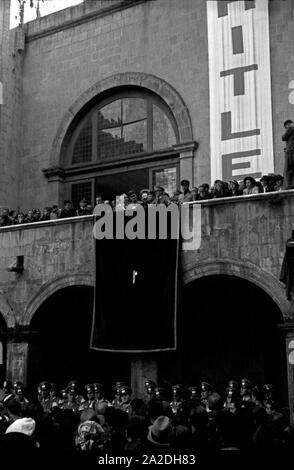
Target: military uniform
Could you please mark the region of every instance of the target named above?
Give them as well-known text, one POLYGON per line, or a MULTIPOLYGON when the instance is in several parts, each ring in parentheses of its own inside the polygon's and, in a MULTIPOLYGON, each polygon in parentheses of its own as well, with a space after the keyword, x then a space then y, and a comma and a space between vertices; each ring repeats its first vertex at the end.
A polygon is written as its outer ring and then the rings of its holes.
POLYGON ((40 397, 40 402, 43 408, 44 412, 48 412, 52 410, 52 407, 53 401, 50 396, 51 386, 50 382, 44 381, 39 384, 40 392, 41 396, 40 397))
POLYGON ((16 390, 15 400, 17 400, 21 405, 21 410, 24 411, 29 403, 29 401, 25 396, 25 388, 23 384, 17 387, 16 390))
POLYGON ((149 402, 150 401, 156 397, 155 391, 156 387, 156 383, 153 381, 149 379, 146 379, 145 382, 145 387, 146 393, 145 402, 149 402))
POLYGON ((252 394, 253 386, 252 382, 249 380, 245 378, 241 380, 241 383, 240 394, 242 402, 242 408, 253 406, 252 394))
POLYGON ((207 382, 201 382, 201 404, 207 411, 208 407, 208 399, 209 395, 213 392, 213 387, 207 382))
POLYGON ((77 381, 70 381, 66 389, 67 393, 67 400, 64 404, 63 409, 70 409, 76 413, 78 413, 82 404, 86 401, 83 396, 78 393, 79 389, 79 385, 77 381))
POLYGON ((129 414, 131 413, 131 404, 130 406, 132 391, 131 387, 126 386, 122 386, 124 387, 121 387, 121 394, 122 402, 120 408, 123 412, 124 411, 129 414))
POLYGON ((118 381, 113 388, 114 396, 114 398, 110 404, 116 408, 120 408, 122 403, 121 400, 121 388, 127 385, 123 382, 118 381))
POLYGON ((223 406, 225 410, 232 411, 232 406, 235 401, 238 397, 239 393, 239 389, 238 384, 235 380, 230 380, 226 389, 226 399, 223 406))
POLYGON ((171 409, 173 414, 175 415, 180 412, 182 411, 183 399, 183 389, 181 384, 175 384, 177 385, 173 385, 172 388, 173 399, 170 404, 171 409))

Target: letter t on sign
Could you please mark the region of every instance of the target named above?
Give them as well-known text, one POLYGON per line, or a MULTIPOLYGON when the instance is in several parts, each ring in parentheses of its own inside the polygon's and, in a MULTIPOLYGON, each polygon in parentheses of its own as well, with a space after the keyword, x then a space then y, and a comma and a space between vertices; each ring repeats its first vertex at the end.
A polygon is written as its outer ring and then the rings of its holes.
MULTIPOLYGON (((228 4, 231 3, 232 3, 237 0, 218 0, 218 17, 223 17, 228 15, 228 4)), ((245 0, 245 10, 249 10, 250 9, 255 8, 255 1, 253 0, 245 0)))

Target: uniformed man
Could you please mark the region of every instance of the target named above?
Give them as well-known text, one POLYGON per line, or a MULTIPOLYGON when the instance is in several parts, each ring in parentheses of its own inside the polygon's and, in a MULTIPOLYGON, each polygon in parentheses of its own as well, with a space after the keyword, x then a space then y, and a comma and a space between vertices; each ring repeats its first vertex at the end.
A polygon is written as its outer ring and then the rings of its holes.
POLYGON ((14 380, 16 381, 13 381, 12 387, 14 395, 16 395, 16 390, 17 392, 18 387, 24 387, 24 384, 20 381, 14 380))
POLYGON ((226 398, 223 406, 226 410, 231 411, 231 409, 237 398, 239 394, 239 389, 237 381, 233 380, 231 380, 228 382, 228 386, 226 388, 226 398))
POLYGON ((130 403, 131 401, 132 391, 131 387, 127 386, 122 386, 121 389, 120 393, 121 395, 121 404, 120 409, 128 413, 129 415, 131 412, 131 407, 130 403))
POLYGON ((92 384, 86 384, 85 387, 85 389, 87 397, 86 401, 81 405, 80 410, 89 409, 95 410, 96 409, 96 405, 97 399, 96 401, 95 394, 94 385, 92 384))
POLYGON ((242 406, 243 408, 247 406, 252 404, 252 395, 253 385, 251 381, 245 378, 244 377, 241 381, 240 394, 242 402, 242 406))
POLYGON ((201 403, 200 402, 201 396, 201 391, 199 387, 195 386, 190 386, 188 387, 189 395, 189 400, 194 403, 197 404, 201 403))
POLYGON ((155 391, 156 387, 156 383, 150 379, 145 379, 144 385, 145 385, 146 398, 146 402, 148 402, 156 397, 155 391))
POLYGON ((208 400, 209 396, 213 393, 213 389, 212 385, 207 382, 203 381, 202 383, 201 381, 201 405, 206 409, 208 409, 208 400))
POLYGON ((111 403, 105 398, 105 394, 104 387, 102 384, 98 383, 94 383, 93 386, 94 386, 94 390, 96 402, 95 406, 98 413, 99 414, 104 414, 105 410, 108 406, 111 406, 111 403))
POLYGON ((68 391, 74 395, 75 401, 79 404, 81 404, 85 402, 85 398, 80 394, 79 395, 80 387, 79 382, 75 380, 71 381, 70 381, 67 387, 68 391))
POLYGON ((60 396, 61 395, 57 400, 58 407, 61 409, 65 409, 64 408, 67 403, 68 399, 67 395, 67 391, 66 389, 62 389, 60 392, 60 396))
POLYGON ((276 398, 275 395, 275 388, 273 384, 267 384, 263 385, 263 392, 264 394, 263 405, 265 409, 268 414, 272 414, 271 413, 275 405, 276 398))
POLYGON ((175 415, 181 411, 182 411, 183 397, 183 388, 181 384, 176 384, 172 386, 172 400, 170 404, 171 409, 173 414, 175 415))
POLYGON ((81 216, 88 215, 87 204, 87 202, 85 198, 84 198, 79 202, 79 206, 77 210, 76 209, 76 214, 77 216, 81 216))
POLYGON ((163 204, 165 201, 165 194, 164 196, 165 191, 163 187, 159 186, 155 186, 154 189, 155 195, 155 199, 153 203, 157 205, 158 204, 163 204))
POLYGON ((50 394, 51 389, 51 385, 48 381, 44 381, 39 384, 40 392, 40 402, 42 406, 44 411, 47 412, 51 411, 52 407, 53 400, 51 399, 50 394))
POLYGON ((55 383, 51 383, 50 393, 50 397, 53 401, 57 401, 59 397, 59 389, 57 384, 55 383))
POLYGON ((179 201, 180 203, 189 202, 193 201, 193 195, 189 189, 190 183, 189 181, 184 179, 184 180, 181 181, 182 191, 182 192, 179 196, 179 201))
POLYGON ((121 400, 121 388, 126 385, 124 382, 118 381, 113 388, 114 398, 111 403, 111 405, 117 408, 120 408, 122 403, 121 400))
POLYGON ((71 409, 76 413, 80 412, 79 411, 80 407, 85 401, 84 397, 78 393, 79 391, 79 385, 78 381, 70 381, 66 389, 67 393, 67 400, 64 404, 64 409, 71 409))
POLYGON ((28 404, 29 404, 29 400, 26 398, 25 393, 25 388, 23 384, 21 384, 16 388, 16 392, 15 399, 17 401, 21 404, 21 408, 22 412, 26 409, 28 404))

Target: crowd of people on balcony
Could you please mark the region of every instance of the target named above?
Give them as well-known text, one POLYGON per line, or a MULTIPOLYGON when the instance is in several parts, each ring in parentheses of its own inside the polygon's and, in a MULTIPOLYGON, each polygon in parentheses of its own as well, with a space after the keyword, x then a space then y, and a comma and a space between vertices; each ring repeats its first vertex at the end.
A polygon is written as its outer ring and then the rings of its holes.
MULTIPOLYGON (((175 204, 179 205, 183 203, 188 202, 207 200, 217 198, 229 197, 281 191, 283 188, 283 176, 279 175, 270 174, 264 176, 258 181, 249 176, 245 177, 243 181, 232 180, 227 183, 217 179, 211 188, 207 182, 191 189, 189 180, 181 180, 181 190, 177 190, 171 195, 167 193, 164 187, 159 186, 155 186, 153 190, 147 189, 143 189, 138 192, 131 190, 125 194, 120 195, 117 199, 111 201, 104 198, 102 194, 95 197, 95 206, 103 203, 110 205, 114 211, 123 209, 129 205, 134 206, 139 204, 146 208, 150 205, 164 204, 167 206, 171 204, 175 204)), ((38 209, 29 210, 25 213, 21 211, 10 210, 7 208, 3 208, 0 216, 0 227, 45 221, 63 218, 88 215, 93 214, 94 206, 83 197, 76 208, 70 200, 65 200, 63 208, 60 208, 56 205, 50 207, 46 207, 42 210, 38 209)))
POLYGON ((225 449, 285 449, 294 451, 294 428, 290 427, 288 413, 277 404, 275 388, 272 384, 256 386, 246 378, 239 383, 233 379, 229 381, 223 398, 209 382, 201 382, 200 386, 192 386, 185 388, 179 384, 173 385, 170 389, 159 387, 151 380, 145 379, 145 395, 144 399, 133 396, 131 387, 122 382, 116 382, 111 396, 106 397, 104 386, 99 383, 86 384, 82 391, 78 381, 72 380, 63 391, 55 384, 44 381, 39 384, 35 398, 29 397, 24 386, 21 382, 4 381, 0 396, 0 450, 13 445, 16 450, 18 446, 39 447, 50 449, 92 450, 98 453, 137 452, 191 451, 211 451, 225 449))

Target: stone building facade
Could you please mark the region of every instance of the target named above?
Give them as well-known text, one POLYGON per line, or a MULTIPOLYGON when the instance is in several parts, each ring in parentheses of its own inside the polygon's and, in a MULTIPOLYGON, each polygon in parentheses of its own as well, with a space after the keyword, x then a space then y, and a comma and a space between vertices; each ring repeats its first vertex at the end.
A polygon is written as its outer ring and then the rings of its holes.
MULTIPOLYGON (((9 0, 4 0, 0 5, 1 60, 0 79, 3 84, 3 103, 0 107, 1 206, 23 210, 55 204, 62 205, 64 199, 86 196, 91 203, 103 189, 112 198, 116 184, 151 186, 171 175, 170 187, 175 188, 184 177, 197 186, 202 182, 210 182, 210 127, 208 42, 206 1, 198 0, 106 0, 89 1, 36 20, 13 30, 9 30, 9 0), (119 140, 126 151, 123 158, 107 159, 115 141, 119 140), (141 100, 140 111, 130 105, 131 100, 141 100), (117 102, 121 103, 120 114, 112 114, 117 102)), ((266 195, 235 201, 210 201, 202 207, 203 240, 199 250, 182 254, 184 283, 188 287, 186 308, 197 312, 197 300, 201 279, 210 279, 207 291, 237 278, 240 297, 233 297, 242 303, 242 280, 260 288, 259 311, 264 300, 273 312, 272 326, 267 327, 273 342, 278 332, 285 331, 283 359, 273 366, 275 373, 264 372, 261 365, 266 362, 270 346, 256 352, 261 358, 254 380, 288 381, 290 407, 293 407, 293 365, 288 357, 294 348, 291 304, 285 300, 283 286, 278 279, 286 241, 293 226, 292 191, 281 194, 275 201, 266 195), (279 366, 285 371, 279 375, 279 366)), ((92 222, 90 218, 44 223, 33 226, 0 229, 0 294, 1 327, 4 349, 4 368, 9 376, 35 382, 43 378, 37 366, 40 343, 37 338, 40 331, 50 327, 50 312, 58 300, 65 308, 75 286, 80 289, 80 299, 91 298, 94 279, 92 222), (18 274, 5 271, 17 256, 24 256, 24 273, 18 274), (63 300, 57 298, 62 291, 66 294, 63 300)), ((293 103, 292 94, 294 75, 292 51, 294 14, 293 1, 268 1, 274 173, 283 172, 282 123, 291 116, 293 103)), ((176 374, 166 366, 171 363, 169 355, 123 358, 88 357, 84 352, 82 357, 91 364, 110 360, 114 368, 112 380, 123 365, 125 378, 132 381, 134 389, 142 393, 141 380, 145 375, 158 379, 162 370, 167 372, 166 382, 176 380, 176 374)), ((176 370, 182 371, 183 356, 193 362, 193 349, 184 353, 184 339, 175 360, 176 370)), ((252 351, 248 355, 251 360, 244 365, 239 354, 240 371, 254 374, 254 368, 248 365, 255 357, 252 351)), ((195 367, 193 381, 210 373, 208 361, 205 370, 195 367)), ((260 315, 258 328, 262 329, 266 316, 260 315)), ((89 318, 79 318, 82 324, 89 325, 89 318)), ((239 369, 235 364, 225 377, 239 369)), ((196 353, 205 355, 205 343, 202 348, 196 353)), ((73 355, 73 340, 67 350, 73 355)), ((211 349, 217 354, 216 342, 211 349)), ((183 372, 181 380, 189 380, 183 372)), ((239 2, 241 8, 249 2, 239 2)))

